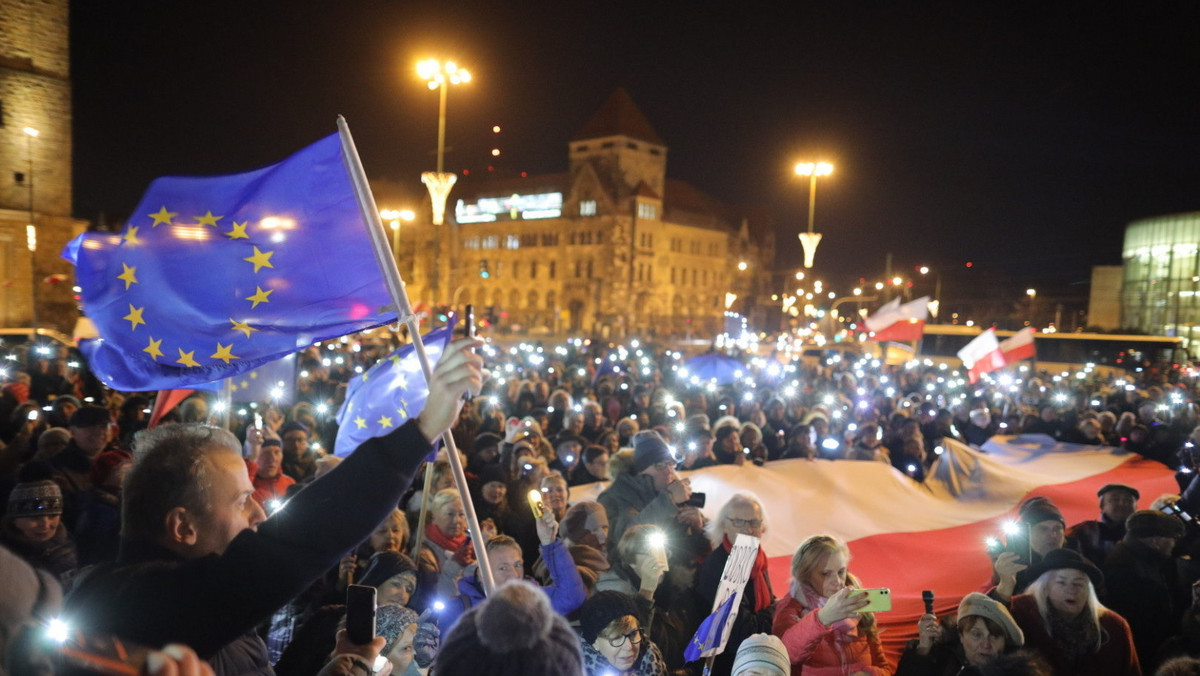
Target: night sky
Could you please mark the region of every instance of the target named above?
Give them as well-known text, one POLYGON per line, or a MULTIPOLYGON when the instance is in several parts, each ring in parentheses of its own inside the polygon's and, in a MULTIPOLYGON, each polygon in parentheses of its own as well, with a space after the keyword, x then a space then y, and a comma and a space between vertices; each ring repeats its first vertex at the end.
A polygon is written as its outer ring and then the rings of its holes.
POLYGON ((881 277, 886 252, 894 252, 897 270, 925 263, 943 272, 948 294, 1020 293, 1032 284, 1052 295, 1084 295, 1091 265, 1119 263, 1123 228, 1135 218, 1200 209, 1200 2, 961 2, 421 2, 347 1, 131 2, 72 2, 76 215, 93 220, 127 215, 152 177, 168 174, 232 173, 273 162, 335 130, 335 115, 346 115, 372 182, 393 181, 400 191, 420 194, 419 172, 435 168, 437 97, 415 75, 415 62, 428 56, 453 59, 473 71, 473 83, 449 91, 447 170, 485 170, 493 144, 503 149, 497 172, 565 172, 567 141, 617 87, 625 87, 669 147, 668 172, 727 203, 764 208, 777 223, 780 267, 800 264, 795 232, 807 226, 807 181, 790 173, 800 158, 833 161, 836 173, 818 184, 815 228, 826 235, 817 256, 818 273, 835 278, 881 277))

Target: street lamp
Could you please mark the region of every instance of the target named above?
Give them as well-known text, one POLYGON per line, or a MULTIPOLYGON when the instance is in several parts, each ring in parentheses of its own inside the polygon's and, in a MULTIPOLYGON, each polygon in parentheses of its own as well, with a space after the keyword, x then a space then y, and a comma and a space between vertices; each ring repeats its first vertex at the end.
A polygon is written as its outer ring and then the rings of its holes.
POLYGON ((1035 289, 1030 288, 1025 291, 1030 300, 1030 322, 1031 324, 1035 322, 1036 314, 1036 299, 1037 293, 1035 289))
POLYGON ((392 244, 394 257, 398 267, 399 263, 399 248, 400 226, 401 221, 412 222, 415 218, 415 213, 409 209, 397 210, 385 209, 380 211, 380 215, 383 220, 388 221, 389 225, 393 232, 392 244))
POLYGON ((37 305, 38 277, 36 267, 37 232, 36 225, 34 199, 34 175, 33 142, 40 134, 38 129, 26 126, 23 130, 27 137, 27 160, 29 169, 27 182, 28 192, 28 208, 29 222, 26 227, 27 247, 30 253, 31 309, 31 326, 35 331, 38 327, 37 305))
POLYGON ((813 260, 816 250, 822 235, 813 231, 815 210, 815 201, 816 181, 818 176, 826 176, 833 173, 833 165, 827 162, 800 162, 795 167, 795 174, 810 177, 809 205, 808 214, 808 231, 798 235, 805 252, 805 267, 809 268, 813 267, 813 260))

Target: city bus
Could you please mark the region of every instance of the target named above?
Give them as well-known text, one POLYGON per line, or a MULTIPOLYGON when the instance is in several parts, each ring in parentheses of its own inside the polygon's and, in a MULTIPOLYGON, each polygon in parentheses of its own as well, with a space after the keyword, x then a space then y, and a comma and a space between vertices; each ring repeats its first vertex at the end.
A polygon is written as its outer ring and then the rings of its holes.
MULTIPOLYGON (((1035 334, 1036 361, 1033 368, 1053 373, 1078 371, 1091 364, 1100 375, 1130 374, 1148 368, 1167 370, 1188 366, 1191 357, 1183 346, 1181 338, 1160 336, 1057 332, 1045 333, 1039 332, 1035 334)), ((956 353, 983 331, 981 327, 949 324, 927 324, 924 328, 924 336, 915 349, 914 357, 920 359, 927 358, 956 367, 962 365, 956 353)), ((996 330, 995 334, 1000 341, 1015 334, 1015 331, 996 330)))

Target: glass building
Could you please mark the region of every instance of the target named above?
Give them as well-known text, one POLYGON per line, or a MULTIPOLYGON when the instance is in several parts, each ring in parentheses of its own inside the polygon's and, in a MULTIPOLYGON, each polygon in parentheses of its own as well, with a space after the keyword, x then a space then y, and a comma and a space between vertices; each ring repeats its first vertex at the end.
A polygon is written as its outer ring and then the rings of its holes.
POLYGON ((1150 334, 1182 337, 1187 348, 1196 353, 1200 345, 1200 307, 1200 212, 1151 217, 1132 222, 1126 228, 1123 251, 1124 272, 1121 303, 1123 327, 1137 328, 1150 334))

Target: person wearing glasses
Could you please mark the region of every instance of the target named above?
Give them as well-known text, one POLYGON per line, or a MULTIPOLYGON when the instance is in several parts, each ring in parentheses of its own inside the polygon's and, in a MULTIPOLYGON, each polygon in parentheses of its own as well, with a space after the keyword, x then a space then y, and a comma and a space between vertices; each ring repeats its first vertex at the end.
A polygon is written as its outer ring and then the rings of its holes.
MULTIPOLYGON (((696 591, 700 599, 702 613, 707 613, 712 609, 726 564, 738 535, 742 534, 761 539, 767 528, 765 512, 757 497, 749 493, 735 493, 719 510, 717 516, 709 525, 709 536, 714 550, 701 564, 697 580, 696 591)), ((724 651, 715 658, 714 673, 729 673, 741 642, 755 633, 771 633, 776 599, 772 592, 767 570, 767 557, 759 546, 749 579, 743 589, 739 589, 739 608, 724 651)))
POLYGON ((660 649, 648 638, 642 628, 636 603, 629 595, 615 591, 599 591, 587 600, 580 609, 580 635, 586 676, 665 676, 667 668, 660 649))

